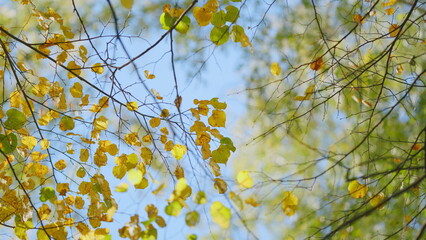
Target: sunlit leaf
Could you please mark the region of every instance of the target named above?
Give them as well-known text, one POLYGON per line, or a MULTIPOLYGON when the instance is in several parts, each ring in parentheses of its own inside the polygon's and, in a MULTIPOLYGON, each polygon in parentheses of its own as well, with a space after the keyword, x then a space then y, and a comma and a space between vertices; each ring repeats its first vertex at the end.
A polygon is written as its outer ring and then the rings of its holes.
POLYGON ((282 204, 282 209, 284 213, 288 216, 292 216, 295 212, 297 208, 298 204, 298 198, 292 193, 288 191, 286 191, 285 193, 284 191, 284 196, 282 204))
MULTIPOLYGON (((372 207, 376 207, 381 204, 386 197, 384 193, 381 192, 371 198, 369 201, 372 207)), ((378 209, 384 209, 384 205, 381 205, 383 206, 378 207, 378 209)))
POLYGON ((131 9, 133 5, 133 0, 120 0, 121 3, 124 8, 131 9))
POLYGON ((229 28, 228 26, 225 26, 218 28, 219 27, 215 27, 211 30, 210 35, 210 40, 215 44, 218 46, 219 46, 227 42, 229 38, 229 28))
POLYGON ((115 189, 116 192, 127 192, 127 191, 129 187, 130 186, 126 183, 120 183, 115 189))
POLYGON ((349 194, 354 198, 364 198, 366 195, 368 191, 368 186, 364 185, 365 184, 361 184, 356 180, 354 180, 349 183, 348 188, 349 194))
POLYGON ((208 119, 209 124, 213 127, 225 127, 226 119, 226 114, 224 111, 220 110, 213 110, 211 115, 208 119))
POLYGON ((96 73, 98 74, 102 74, 104 72, 104 68, 101 63, 97 63, 95 64, 91 67, 91 71, 96 73))
POLYGON ((183 145, 178 144, 174 145, 171 151, 172 156, 176 159, 178 160, 182 159, 184 155, 185 155, 187 151, 187 147, 184 145, 183 145))
POLYGON ((210 213, 212 217, 212 220, 222 228, 225 229, 229 228, 230 224, 231 217, 231 213, 230 209, 226 207, 221 203, 217 201, 215 202, 213 202, 210 208, 210 213))
POLYGON ((213 15, 212 15, 211 11, 205 8, 196 6, 193 10, 193 15, 197 22, 200 26, 205 26, 209 24, 211 20, 213 15))
POLYGON ((237 176, 237 181, 240 185, 241 187, 246 188, 251 188, 253 185, 253 180, 250 176, 248 172, 249 171, 244 170, 242 171, 240 171, 237 176))
POLYGON ((128 173, 127 177, 130 183, 134 184, 132 185, 136 185, 138 184, 142 181, 143 175, 143 173, 138 169, 132 169, 128 171, 128 173))
POLYGON ((149 122, 150 126, 153 128, 155 128, 159 126, 161 122, 161 119, 159 118, 151 118, 149 122))
POLYGON ((392 24, 389 28, 389 36, 392 37, 396 37, 400 35, 401 29, 397 24, 392 24))
POLYGON ((155 75, 150 73, 148 70, 144 70, 144 74, 147 79, 154 79, 156 76, 155 75))
POLYGON ((180 215, 182 208, 182 206, 176 201, 174 201, 170 203, 165 207, 165 213, 168 215, 172 216, 176 216, 180 215))
POLYGON ((76 61, 70 61, 67 66, 68 71, 69 69, 68 75, 67 75, 69 79, 76 77, 76 76, 81 74, 81 66, 77 65, 75 62, 76 61))
POLYGON ((281 72, 281 69, 277 62, 273 62, 270 67, 270 71, 274 76, 278 76, 281 72))
POLYGON ((310 68, 315 71, 317 71, 323 67, 323 61, 322 57, 320 57, 316 59, 310 64, 310 68))

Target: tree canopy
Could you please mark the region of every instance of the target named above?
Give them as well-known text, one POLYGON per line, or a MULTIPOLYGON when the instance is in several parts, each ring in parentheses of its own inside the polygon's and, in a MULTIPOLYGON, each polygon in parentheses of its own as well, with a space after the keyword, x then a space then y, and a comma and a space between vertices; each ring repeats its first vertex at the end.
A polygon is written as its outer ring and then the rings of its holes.
POLYGON ((382 0, 334 1, 328 0, 274 1, 219 0, 137 1, 131 0, 81 1, 6 0, 0 9, 0 77, 2 102, 0 108, 0 234, 11 239, 183 239, 335 239, 421 239, 425 238, 426 118, 425 73, 426 69, 425 2, 414 0, 382 0), (233 107, 220 96, 207 97, 209 89, 196 93, 202 97, 192 98, 187 88, 195 82, 219 77, 211 68, 221 64, 238 66, 238 78, 246 85, 237 92, 245 97, 245 109, 239 117, 228 110, 233 107), (234 118, 236 124, 229 124, 230 116, 234 118))

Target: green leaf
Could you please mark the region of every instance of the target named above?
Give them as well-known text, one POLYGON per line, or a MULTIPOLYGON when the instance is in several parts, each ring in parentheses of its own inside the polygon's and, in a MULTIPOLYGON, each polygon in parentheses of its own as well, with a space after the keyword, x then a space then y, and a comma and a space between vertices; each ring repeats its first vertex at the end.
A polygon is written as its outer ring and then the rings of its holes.
POLYGON ((14 151, 16 148, 18 140, 16 135, 12 133, 11 133, 7 135, 0 134, 0 142, 2 145, 0 149, 4 154, 8 154, 14 151))
POLYGON ((16 109, 9 109, 6 113, 6 114, 8 117, 4 124, 5 128, 17 130, 23 127, 27 120, 27 119, 24 114, 16 109))
POLYGON ((162 15, 161 13, 160 20, 160 24, 161 24, 163 29, 168 30, 172 27, 174 22, 173 19, 169 13, 163 13, 162 15))
POLYGON ((127 155, 127 159, 125 165, 128 168, 126 169, 130 169, 135 168, 139 160, 137 155, 134 153, 130 153, 132 154, 127 155))
POLYGON ((167 215, 174 216, 178 216, 181 212, 182 206, 176 201, 174 201, 170 203, 165 207, 165 212, 167 215))
POLYGON ((212 220, 222 228, 225 229, 229 228, 230 225, 231 213, 230 209, 226 207, 221 203, 217 201, 212 204, 210 209, 210 213, 212 217, 212 220))
POLYGON ((227 146, 229 150, 231 150, 233 152, 237 151, 236 150, 235 146, 233 144, 232 140, 230 138, 226 137, 222 138, 220 141, 221 145, 227 146))
POLYGON ((230 156, 230 152, 229 148, 224 145, 220 145, 217 150, 212 151, 212 160, 218 163, 226 164, 230 156))
POLYGON ((229 40, 229 28, 228 26, 224 26, 220 28, 216 27, 213 28, 210 34, 210 40, 217 45, 221 45, 225 43, 229 40))
POLYGON ((195 196, 194 202, 198 204, 205 204, 207 201, 205 192, 201 191, 199 191, 195 196))
POLYGON ((200 219, 200 216, 198 212, 196 211, 190 211, 192 212, 188 212, 185 217, 185 221, 187 225, 188 226, 192 227, 198 224, 200 219))
POLYGON ((51 187, 43 187, 40 191, 40 197, 39 199, 43 202, 45 202, 55 197, 55 190, 51 187))
POLYGON ((191 21, 189 17, 188 16, 184 16, 180 22, 178 24, 175 29, 180 33, 185 33, 189 30, 191 21))
POLYGON ((225 11, 221 10, 221 11, 214 13, 211 21, 212 25, 219 28, 226 24, 225 15, 226 15, 225 11))
POLYGON ((198 240, 197 235, 193 234, 191 234, 187 236, 187 240, 197 240, 197 238, 198 240))
POLYGON ((225 8, 227 12, 226 11, 225 20, 232 23, 237 21, 236 20, 238 19, 239 15, 239 9, 237 7, 230 5, 225 8))
POLYGON ((156 240, 157 238, 157 229, 153 227, 149 227, 149 228, 141 233, 141 239, 144 240, 156 240))
POLYGON ((75 126, 75 124, 72 118, 68 116, 65 116, 61 118, 59 125, 59 127, 62 131, 73 130, 75 126))

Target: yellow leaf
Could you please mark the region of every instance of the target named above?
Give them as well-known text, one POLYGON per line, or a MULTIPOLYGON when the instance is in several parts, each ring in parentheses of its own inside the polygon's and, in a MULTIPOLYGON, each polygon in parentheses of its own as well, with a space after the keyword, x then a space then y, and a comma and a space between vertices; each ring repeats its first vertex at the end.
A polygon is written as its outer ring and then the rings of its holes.
POLYGON ((391 15, 395 13, 395 9, 391 7, 392 8, 385 9, 385 11, 387 15, 391 15))
POLYGON ((29 70, 26 65, 22 62, 18 62, 17 65, 20 71, 21 70, 23 72, 25 72, 29 70))
POLYGON ((220 4, 218 0, 208 0, 208 2, 204 5, 204 9, 205 8, 209 11, 214 12, 212 13, 217 12, 218 9, 220 4))
POLYGON ((40 77, 39 80, 39 84, 34 85, 32 88, 32 93, 38 97, 42 97, 46 95, 48 92, 50 88, 50 84, 49 80, 43 77, 40 77))
POLYGON ((24 136, 23 138, 22 136, 21 142, 27 149, 32 150, 37 144, 37 139, 35 137, 31 136, 24 136))
POLYGON ((279 66, 277 62, 273 62, 270 67, 270 71, 274 76, 278 76, 281 72, 281 67, 279 66))
POLYGON ((193 15, 197 22, 200 26, 205 26, 209 24, 212 18, 212 13, 209 9, 202 7, 195 6, 193 10, 193 15))
POLYGON ((81 104, 79 105, 80 107, 87 106, 89 103, 89 96, 87 93, 81 100, 81 104))
POLYGON ((126 192, 128 190, 129 186, 127 183, 120 183, 115 189, 116 192, 126 192))
POLYGON ((366 185, 362 184, 361 184, 356 180, 349 182, 348 188, 349 194, 354 198, 364 198, 368 191, 368 187, 366 185))
POLYGON ((164 183, 162 183, 158 188, 151 192, 155 195, 157 195, 162 189, 166 187, 166 184, 164 183))
POLYGON ((305 96, 297 96, 293 99, 296 101, 302 101, 307 100, 305 96))
POLYGON ((129 182, 135 185, 139 184, 142 180, 143 176, 143 173, 138 169, 130 169, 128 172, 127 179, 128 177, 129 182))
POLYGON ((164 149, 167 151, 171 151, 173 149, 174 145, 173 141, 171 140, 170 140, 165 143, 167 144, 164 144, 164 149))
MULTIPOLYGON (((381 191, 380 193, 371 198, 369 202, 370 202, 371 206, 375 207, 379 205, 386 197, 381 191)), ((384 205, 383 205, 378 208, 379 209, 384 209, 384 205)))
POLYGON ((174 158, 178 160, 182 159, 185 154, 186 154, 187 150, 186 146, 178 144, 174 145, 171 151, 171 153, 174 158))
POLYGON ((66 168, 66 163, 65 161, 61 159, 62 160, 60 160, 55 163, 55 167, 59 170, 62 170, 66 168))
POLYGON ((246 199, 245 199, 244 203, 245 201, 245 203, 250 205, 254 207, 257 207, 261 204, 257 202, 254 197, 250 197, 246 199))
POLYGON ((220 194, 222 194, 226 192, 228 187, 227 186, 226 182, 223 180, 219 178, 215 178, 214 181, 214 188, 217 189, 220 194))
POLYGON ((56 186, 56 191, 60 194, 58 195, 65 196, 68 191, 70 191, 69 184, 70 183, 58 183, 56 186))
POLYGON ((136 101, 131 101, 133 102, 128 102, 127 101, 126 106, 129 111, 137 111, 138 109, 138 105, 136 101))
POLYGON ((131 9, 133 4, 133 0, 120 0, 123 7, 129 9, 131 9))
POLYGON ((168 109, 162 109, 160 116, 163 118, 165 118, 169 116, 170 114, 168 109))
POLYGON ((63 92, 63 87, 58 83, 60 82, 54 82, 51 86, 49 90, 49 95, 52 97, 59 97, 63 92))
POLYGON ((91 67, 91 71, 96 73, 97 74, 102 74, 104 72, 104 68, 101 63, 96 63, 91 67))
POLYGON ((140 143, 138 133, 134 132, 130 133, 129 133, 124 136, 124 140, 127 144, 135 146, 141 146, 141 141, 140 143))
POLYGON ((208 123, 213 127, 225 127, 226 119, 226 114, 224 111, 220 110, 214 110, 213 109, 212 114, 208 119, 208 123))
POLYGON ((397 37, 399 35, 401 30, 397 24, 392 24, 389 28, 389 33, 390 37, 397 37))
POLYGON ((93 125, 95 130, 106 130, 108 126, 108 119, 106 117, 102 116, 96 119, 95 120, 93 125))
POLYGON ((68 55, 66 51, 62 51, 58 56, 57 54, 56 60, 58 64, 62 64, 67 60, 68 56, 68 55))
POLYGON ((310 68, 315 71, 317 71, 322 68, 323 65, 323 61, 322 57, 319 57, 310 64, 310 68))
POLYGON ((81 84, 79 82, 75 82, 73 86, 70 88, 70 92, 73 97, 76 98, 81 98, 83 95, 83 91, 82 93, 83 88, 81 84))
POLYGON ((397 68, 397 73, 398 75, 402 75, 403 74, 403 70, 404 70, 402 65, 398 65, 397 68))
POLYGON ((151 91, 158 100, 162 100, 163 98, 155 89, 151 89, 151 91))
POLYGON ((20 94, 18 91, 19 90, 14 90, 14 91, 10 93, 9 98, 10 96, 10 106, 15 108, 19 108, 22 102, 20 94))
POLYGON ((82 46, 79 46, 79 54, 83 62, 86 62, 88 58, 87 59, 87 55, 86 57, 88 51, 87 50, 85 46, 84 45, 80 45, 82 46))
POLYGON ((34 161, 38 162, 36 161, 40 161, 46 158, 47 156, 48 158, 48 154, 43 154, 37 151, 33 151, 32 153, 31 151, 31 157, 34 161))
POLYGON ((147 79, 154 79, 156 76, 155 75, 150 73, 148 70, 144 70, 144 74, 147 79))
POLYGON ((158 127, 160 125, 161 121, 161 119, 159 118, 151 118, 149 122, 151 127, 154 128, 158 127))
POLYGON ((389 2, 385 3, 383 3, 383 6, 386 7, 391 6, 395 4, 397 0, 389 0, 389 2))
POLYGON ((63 92, 60 96, 60 100, 58 104, 58 109, 62 110, 66 110, 67 108, 66 100, 66 96, 63 92))
POLYGON ((89 157, 89 150, 86 148, 81 148, 80 151, 80 161, 83 162, 87 162, 87 161, 89 157))
POLYGON ((84 206, 84 201, 82 197, 80 196, 76 196, 74 206, 78 209, 82 209, 84 206))
POLYGON ((212 220, 222 228, 225 229, 229 228, 230 225, 231 213, 230 209, 226 207, 221 203, 217 201, 213 203, 212 204, 210 208, 210 213, 212 217, 212 220))
POLYGON ((76 77, 76 75, 80 75, 81 73, 81 66, 78 65, 74 62, 76 61, 70 61, 67 66, 67 69, 71 71, 68 71, 68 75, 67 75, 69 79, 76 77))
POLYGON ((365 22, 362 16, 357 13, 357 15, 356 13, 353 17, 354 22, 362 24, 365 22))
POLYGON ((50 145, 50 142, 46 139, 42 139, 40 143, 41 149, 43 150, 47 149, 50 145))
POLYGON ((141 156, 145 163, 149 165, 150 164, 152 159, 152 155, 153 155, 151 150, 149 148, 145 147, 143 147, 142 149, 141 147, 141 152, 140 156, 141 156))
POLYGON ((179 179, 184 178, 185 174, 184 176, 184 169, 179 165, 178 165, 175 170, 174 173, 174 174, 178 180, 179 179))
POLYGON ((288 191, 284 192, 284 198, 282 204, 282 209, 284 213, 288 216, 292 216, 295 212, 297 208, 298 204, 298 199, 295 195, 288 191))
POLYGON ((240 185, 242 187, 247 188, 251 188, 253 185, 253 180, 250 176, 248 172, 249 171, 244 170, 242 171, 240 171, 237 176, 237 181, 240 185))

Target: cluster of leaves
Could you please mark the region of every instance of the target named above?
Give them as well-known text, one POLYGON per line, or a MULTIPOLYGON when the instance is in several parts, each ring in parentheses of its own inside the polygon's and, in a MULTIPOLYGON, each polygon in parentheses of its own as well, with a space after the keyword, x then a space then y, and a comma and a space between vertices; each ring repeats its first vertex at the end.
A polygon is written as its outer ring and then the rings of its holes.
MULTIPOLYGON (((121 0, 121 6, 107 5, 106 9, 116 24, 107 24, 101 32, 89 28, 88 19, 80 17, 85 8, 76 6, 72 1, 74 13, 68 12, 70 6, 52 6, 24 1, 10 1, 10 7, 20 9, 27 18, 27 22, 17 29, 7 25, 0 25, 0 62, 3 66, 0 75, 3 100, 0 106, 0 160, 0 224, 11 229, 18 239, 65 239, 69 238, 92 239, 109 239, 113 236, 134 239, 155 239, 158 234, 157 229, 168 226, 164 216, 178 217, 185 213, 184 221, 188 227, 199 225, 201 210, 206 203, 210 205, 210 218, 222 228, 229 228, 231 224, 231 209, 220 201, 207 199, 206 189, 201 189, 187 176, 195 176, 196 169, 186 166, 195 161, 207 167, 201 179, 211 179, 211 188, 216 188, 221 195, 227 193, 227 184, 223 179, 220 165, 226 166, 231 153, 237 151, 231 139, 221 133, 226 124, 226 104, 215 98, 208 100, 194 100, 195 107, 185 111, 182 106, 182 98, 176 85, 176 97, 169 102, 155 89, 148 90, 146 80, 156 80, 156 75, 144 69, 144 80, 139 73, 139 68, 134 68, 140 79, 138 90, 132 92, 133 84, 121 79, 118 72, 135 66, 142 54, 134 58, 127 56, 125 62, 115 55, 121 52, 117 48, 100 50, 101 44, 120 43, 123 37, 117 28, 119 8, 130 10, 136 6, 132 0, 121 0), (129 223, 121 225, 113 223, 123 216, 119 212, 128 214, 120 203, 126 194, 139 191, 148 194, 164 202, 147 203, 143 212, 132 213, 129 223), (104 36, 102 31, 107 31, 111 25, 116 34, 104 36), (169 198, 163 198, 161 191, 171 191, 169 198), (140 96, 140 89, 145 89, 145 99, 140 96), (163 171, 170 173, 161 177, 163 171), (198 189, 193 195, 193 187, 198 189)), ((239 8, 228 3, 223 7, 218 0, 211 0, 200 7, 194 7, 196 0, 187 8, 172 8, 167 3, 163 8, 163 13, 152 12, 159 15, 161 26, 172 36, 175 30, 180 33, 186 33, 191 27, 189 10, 193 7, 193 16, 201 27, 212 24, 210 39, 216 45, 223 45, 231 35, 234 42, 239 42, 244 47, 252 45, 241 26, 236 25, 239 15, 239 8)), ((246 188, 251 187, 247 177, 237 180, 246 188)), ((128 51, 123 43, 123 52, 128 51)), ((147 51, 154 48, 156 44, 149 47, 147 51)))

